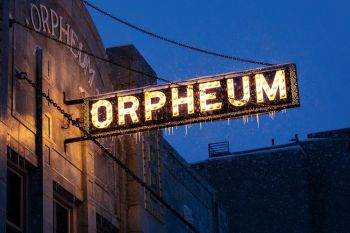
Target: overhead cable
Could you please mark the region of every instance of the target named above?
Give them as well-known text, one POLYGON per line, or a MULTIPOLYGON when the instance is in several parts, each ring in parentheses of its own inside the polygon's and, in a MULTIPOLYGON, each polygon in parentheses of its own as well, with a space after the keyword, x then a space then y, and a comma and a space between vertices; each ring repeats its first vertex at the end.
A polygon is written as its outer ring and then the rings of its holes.
POLYGON ((273 64, 265 62, 254 60, 237 57, 229 55, 222 54, 217 52, 207 50, 196 47, 189 44, 183 43, 166 37, 152 32, 135 25, 128 22, 107 12, 85 0, 84 1, 84 3, 88 6, 99 12, 104 15, 107 16, 116 21, 131 28, 143 33, 147 35, 158 39, 167 42, 171 44, 185 48, 198 52, 222 58, 236 61, 245 63, 256 64, 260 65, 269 66, 273 65, 273 64))
POLYGON ((131 68, 111 60, 88 51, 82 49, 78 47, 62 41, 40 31, 38 31, 31 27, 27 25, 22 23, 15 19, 12 19, 11 22, 19 25, 42 36, 49 39, 54 41, 67 47, 78 51, 88 55, 97 59, 114 65, 127 70, 155 79, 164 82, 168 83, 175 84, 175 83, 169 80, 159 77, 155 75, 149 74, 142 71, 131 68))
MULTIPOLYGON (((58 39, 48 35, 40 31, 38 31, 31 27, 18 21, 15 19, 11 19, 11 23, 18 24, 18 25, 42 36, 55 42, 65 46, 72 49, 76 50, 90 56, 102 61, 116 66, 121 68, 135 73, 140 74, 153 79, 161 81, 170 85, 173 85, 182 86, 184 85, 180 83, 180 81, 175 82, 152 74, 146 73, 144 72, 121 64, 106 58, 85 50, 62 41, 58 39)), ((267 106, 267 105, 260 103, 255 103, 258 105, 263 106, 267 106)))

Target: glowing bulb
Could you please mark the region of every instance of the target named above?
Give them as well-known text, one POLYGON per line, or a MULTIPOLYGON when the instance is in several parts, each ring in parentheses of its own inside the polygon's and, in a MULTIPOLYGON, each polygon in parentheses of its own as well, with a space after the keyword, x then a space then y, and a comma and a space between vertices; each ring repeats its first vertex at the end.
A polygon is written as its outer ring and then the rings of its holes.
POLYGON ((113 120, 112 108, 112 104, 107 100, 100 100, 92 104, 91 111, 91 116, 92 114, 91 120, 94 127, 99 128, 105 128, 109 126, 113 120), (101 107, 105 107, 106 111, 106 118, 105 120, 101 122, 98 118, 98 112, 101 107))
POLYGON ((187 104, 188 108, 188 114, 193 114, 194 112, 194 108, 193 89, 193 85, 188 85, 187 88, 187 97, 179 98, 178 95, 178 88, 172 88, 172 115, 175 116, 179 116, 179 105, 182 104, 187 104))
POLYGON ((201 112, 216 110, 217 110, 221 109, 222 105, 222 103, 207 104, 207 100, 211 100, 216 99, 216 92, 206 93, 206 90, 220 87, 221 85, 219 81, 213 81, 211 82, 201 83, 199 84, 200 96, 200 108, 201 112))
POLYGON ((166 101, 166 97, 164 93, 160 91, 154 91, 150 92, 145 92, 145 114, 146 120, 152 120, 152 112, 161 108, 165 105, 166 101), (155 99, 153 98, 158 98, 158 102, 152 104, 152 99, 155 99))
POLYGON ((121 125, 125 125, 125 117, 126 115, 130 115, 133 124, 139 122, 138 115, 137 117, 136 111, 138 110, 139 106, 139 100, 134 96, 121 96, 123 97, 118 97, 118 124, 121 125), (125 103, 132 103, 131 107, 125 108, 125 103))
POLYGON ((243 94, 244 94, 241 100, 236 100, 235 98, 234 83, 232 78, 228 79, 227 78, 228 94, 228 99, 230 103, 234 106, 241 106, 245 105, 249 101, 250 97, 249 76, 244 76, 242 77, 243 83, 243 94))
POLYGON ((277 92, 278 88, 279 89, 280 99, 284 99, 287 98, 286 87, 285 77, 285 73, 284 70, 280 70, 276 71, 272 86, 273 87, 270 87, 265 78, 263 74, 256 74, 255 77, 256 82, 257 98, 257 102, 260 103, 264 102, 264 98, 263 91, 265 92, 269 100, 271 101, 275 100, 277 92))

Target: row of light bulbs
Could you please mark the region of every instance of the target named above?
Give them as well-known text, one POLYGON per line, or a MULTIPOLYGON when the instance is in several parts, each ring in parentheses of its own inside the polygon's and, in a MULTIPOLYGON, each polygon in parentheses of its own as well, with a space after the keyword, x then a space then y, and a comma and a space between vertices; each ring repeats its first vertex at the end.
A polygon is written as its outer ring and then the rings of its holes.
MULTIPOLYGON (((285 73, 283 69, 276 71, 272 87, 270 87, 263 74, 256 74, 255 78, 257 103, 261 103, 264 102, 264 91, 271 102, 276 99, 277 91, 279 88, 280 99, 287 99, 287 94, 286 90, 285 73)), ((91 117, 93 126, 97 128, 107 128, 113 121, 112 103, 107 100, 99 100, 91 106, 91 117), (106 116, 104 120, 100 120, 98 116, 98 111, 100 107, 106 107, 106 116)), ((139 108, 139 101, 137 97, 131 95, 127 96, 122 96, 118 97, 118 125, 126 125, 125 117, 126 115, 130 116, 132 123, 139 123, 139 118, 136 112, 139 108), (124 103, 130 103, 131 105, 126 108, 124 103)), ((220 81, 209 81, 211 82, 199 83, 200 99, 199 107, 201 112, 220 110, 222 107, 222 102, 208 103, 208 100, 215 100, 217 97, 215 92, 206 93, 208 90, 221 87, 220 81)), ((187 105, 187 114, 189 115, 194 114, 195 110, 194 101, 193 85, 188 85, 186 96, 179 98, 178 88, 176 87, 171 88, 172 117, 176 117, 180 115, 179 106, 185 104, 187 105)), ((152 112, 161 109, 166 103, 166 95, 161 91, 147 91, 144 93, 145 101, 145 121, 152 121, 152 112), (158 101, 152 103, 156 98, 158 101)), ((226 79, 228 101, 234 106, 240 107, 248 103, 250 99, 250 93, 249 76, 242 76, 243 96, 240 100, 237 100, 235 94, 233 78, 226 79)))

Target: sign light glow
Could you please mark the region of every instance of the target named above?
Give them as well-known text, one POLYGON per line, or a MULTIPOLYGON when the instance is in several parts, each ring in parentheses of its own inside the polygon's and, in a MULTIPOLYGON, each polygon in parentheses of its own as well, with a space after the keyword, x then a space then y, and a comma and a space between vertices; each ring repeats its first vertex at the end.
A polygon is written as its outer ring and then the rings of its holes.
POLYGON ((105 94, 94 97, 90 97, 84 100, 85 129, 95 137, 102 137, 123 134, 200 122, 239 117, 248 115, 265 113, 300 106, 296 75, 296 64, 285 64, 234 73, 230 73, 194 79, 175 84, 154 86, 105 94))

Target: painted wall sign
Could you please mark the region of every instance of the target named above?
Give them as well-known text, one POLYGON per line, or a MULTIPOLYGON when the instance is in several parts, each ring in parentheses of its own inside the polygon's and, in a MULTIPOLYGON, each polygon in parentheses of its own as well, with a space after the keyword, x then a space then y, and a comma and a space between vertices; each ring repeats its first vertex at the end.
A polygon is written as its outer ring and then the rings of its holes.
POLYGON ((88 98, 84 100, 85 128, 95 137, 102 137, 114 135, 125 134, 154 129, 207 121, 238 117, 242 116, 276 111, 299 106, 299 99, 296 75, 296 64, 287 64, 245 71, 198 78, 175 84, 148 87, 111 93, 88 98))
MULTIPOLYGON (((83 50, 84 46, 73 27, 70 24, 66 23, 66 19, 59 15, 56 11, 41 4, 37 5, 32 3, 30 10, 30 19, 26 19, 27 25, 31 25, 35 30, 40 32, 45 33, 61 41, 79 49, 83 50)), ((88 77, 88 82, 91 87, 95 78, 96 70, 92 67, 90 58, 87 54, 83 54, 81 51, 77 51, 73 48, 69 48, 73 56, 77 61, 84 72, 88 77)))

